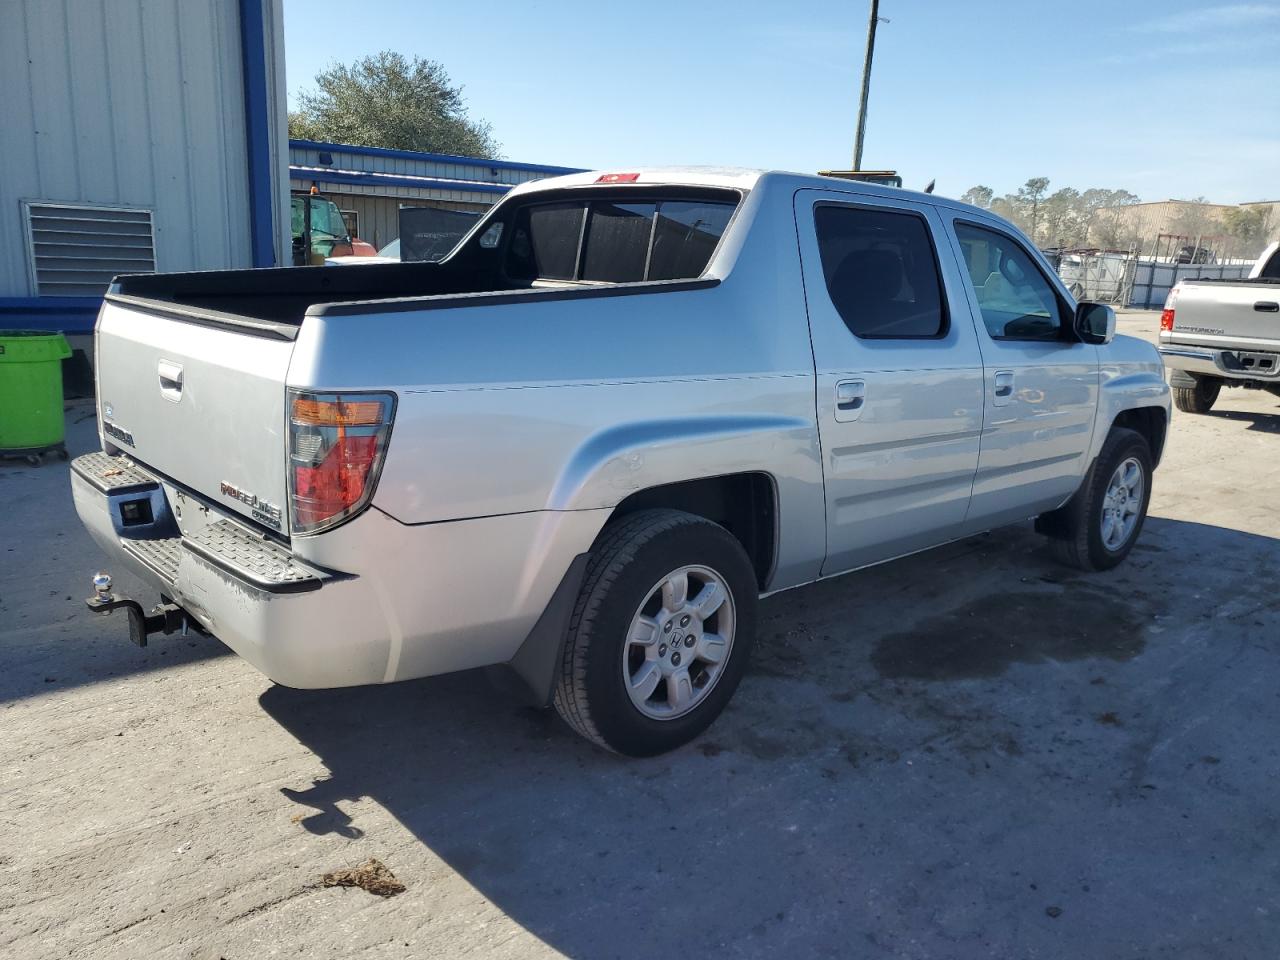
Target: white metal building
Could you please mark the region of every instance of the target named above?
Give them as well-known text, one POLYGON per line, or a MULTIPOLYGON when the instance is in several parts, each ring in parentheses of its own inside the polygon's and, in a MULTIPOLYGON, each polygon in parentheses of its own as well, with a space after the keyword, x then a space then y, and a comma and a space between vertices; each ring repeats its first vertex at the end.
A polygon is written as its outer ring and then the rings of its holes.
POLYGON ((573 168, 301 140, 289 140, 289 173, 291 190, 306 191, 314 184, 340 207, 353 232, 379 249, 399 236, 399 208, 403 206, 433 206, 448 209, 480 211, 497 202, 513 185, 536 179, 579 171, 573 168))
POLYGON ((243 267, 289 262, 288 185, 283 175, 287 138, 281 0, 1 0, 0 5, 0 237, 0 326, 88 332, 109 279, 117 273, 243 267))
POLYGON ((108 281, 117 274, 290 265, 290 188, 306 190, 315 182, 358 222, 358 234, 380 247, 398 236, 398 207, 403 204, 479 210, 524 180, 569 172, 567 168, 301 141, 288 142, 282 0, 0 0, 0 328, 51 329, 71 334, 90 333, 108 281))

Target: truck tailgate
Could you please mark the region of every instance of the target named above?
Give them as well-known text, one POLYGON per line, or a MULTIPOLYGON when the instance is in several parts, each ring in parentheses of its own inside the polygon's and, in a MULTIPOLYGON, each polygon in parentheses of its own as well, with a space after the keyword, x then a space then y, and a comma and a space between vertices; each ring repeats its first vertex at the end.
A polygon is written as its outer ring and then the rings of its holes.
POLYGON ((229 509, 283 533, 288 533, 285 415, 286 379, 294 341, 268 337, 227 325, 206 325, 167 315, 163 302, 150 307, 135 301, 127 306, 109 301, 102 308, 97 327, 98 402, 105 440, 141 463, 229 509))
POLYGON ((1193 344, 1216 345, 1229 348, 1274 350, 1280 348, 1280 283, 1246 282, 1185 282, 1178 293, 1174 326, 1169 341, 1193 344))

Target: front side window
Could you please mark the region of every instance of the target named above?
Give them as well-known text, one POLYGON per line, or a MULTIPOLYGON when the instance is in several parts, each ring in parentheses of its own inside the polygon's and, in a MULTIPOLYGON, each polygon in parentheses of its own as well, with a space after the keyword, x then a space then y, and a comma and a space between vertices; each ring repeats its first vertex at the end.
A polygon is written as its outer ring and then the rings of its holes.
POLYGON ((914 213, 822 204, 814 212, 818 242, 825 280, 831 301, 851 333, 860 338, 937 338, 947 331, 947 317, 943 303, 941 279, 932 242, 925 219, 914 213))
POLYGON ((1064 312, 1053 288, 1020 244, 1006 235, 957 221, 955 228, 986 328, 993 339, 1052 341, 1063 339, 1065 331, 1064 312))

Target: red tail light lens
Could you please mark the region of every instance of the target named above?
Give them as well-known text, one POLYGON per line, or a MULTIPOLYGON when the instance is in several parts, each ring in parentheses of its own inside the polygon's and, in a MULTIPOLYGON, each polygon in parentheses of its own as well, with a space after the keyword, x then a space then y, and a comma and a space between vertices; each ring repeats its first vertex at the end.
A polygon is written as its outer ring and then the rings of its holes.
POLYGON ((1170 291, 1167 297, 1161 314, 1160 323, 1160 331, 1170 331, 1174 330, 1176 301, 1178 300, 1179 288, 1176 284, 1170 291))
POLYGON ((394 417, 395 397, 389 394, 343 394, 290 391, 289 464, 291 529, 296 534, 306 534, 328 529, 358 514, 368 505, 375 489, 394 417))

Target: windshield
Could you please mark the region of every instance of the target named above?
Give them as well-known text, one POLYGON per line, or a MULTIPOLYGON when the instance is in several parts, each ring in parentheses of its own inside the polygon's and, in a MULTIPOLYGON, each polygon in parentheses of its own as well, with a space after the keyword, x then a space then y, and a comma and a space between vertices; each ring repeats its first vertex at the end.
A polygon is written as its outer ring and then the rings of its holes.
POLYGON ((348 237, 340 211, 332 201, 322 197, 312 196, 310 197, 293 197, 291 204, 291 223, 292 235, 297 238, 302 236, 306 227, 304 202, 309 200, 311 208, 311 228, 313 239, 344 240, 348 237))

